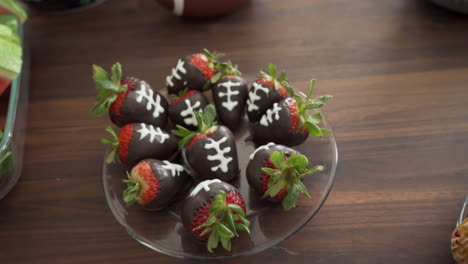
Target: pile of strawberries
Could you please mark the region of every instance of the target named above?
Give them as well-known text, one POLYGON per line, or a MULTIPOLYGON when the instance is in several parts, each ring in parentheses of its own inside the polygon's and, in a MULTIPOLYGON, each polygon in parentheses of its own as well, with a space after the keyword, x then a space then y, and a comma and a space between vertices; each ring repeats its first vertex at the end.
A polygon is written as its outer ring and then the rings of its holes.
POLYGON ((294 209, 299 193, 311 197, 301 179, 318 170, 323 170, 323 166, 310 167, 306 157, 290 147, 303 143, 309 135, 319 136, 331 132, 318 126, 322 119, 320 112, 308 113, 312 109, 321 107, 331 96, 312 97, 315 81, 311 81, 307 96, 297 96, 290 86, 285 73, 278 74, 275 66, 270 64, 252 84, 249 89, 237 66, 230 61, 223 60, 223 55, 205 51, 179 59, 166 80, 169 100, 152 88, 146 81, 132 77, 123 77, 121 65, 117 63, 112 66, 110 73, 98 66, 93 65, 93 79, 98 92, 97 101, 91 112, 100 117, 108 112, 112 123, 121 129, 116 133, 110 126, 106 129, 112 138, 101 141, 112 148, 106 162, 113 162, 116 158, 128 166, 130 171, 124 181, 127 187, 123 194, 123 200, 128 206, 137 203, 149 210, 162 210, 181 198, 183 199, 182 219, 185 227, 194 237, 207 241, 207 247, 210 252, 220 244, 227 250, 231 250, 231 238, 238 236, 239 231, 250 232, 244 200, 238 190, 229 183, 239 177, 239 165, 234 132, 241 126, 246 112, 251 126, 253 143, 258 146, 251 156, 246 172, 249 185, 268 201, 280 202, 285 210, 294 209), (204 93, 211 90, 214 105, 207 98, 204 93))

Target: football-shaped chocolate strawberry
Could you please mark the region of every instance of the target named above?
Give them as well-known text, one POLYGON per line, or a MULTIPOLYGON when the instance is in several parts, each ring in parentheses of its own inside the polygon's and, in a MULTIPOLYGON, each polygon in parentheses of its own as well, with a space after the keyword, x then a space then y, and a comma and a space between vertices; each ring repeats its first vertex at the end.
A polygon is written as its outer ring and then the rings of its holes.
POLYGON ((216 179, 201 182, 196 186, 185 200, 182 211, 182 220, 186 229, 195 237, 202 240, 207 240, 207 247, 210 252, 217 247, 220 241, 224 249, 231 250, 231 238, 238 235, 238 231, 246 231, 250 233, 249 229, 250 223, 245 217, 246 213, 246 209, 244 199, 236 188, 229 184, 216 179))
POLYGON ((145 159, 133 167, 130 174, 128 174, 128 179, 123 181, 127 184, 127 189, 124 190, 123 195, 123 199, 128 207, 136 202, 148 210, 160 210, 166 208, 175 198, 178 193, 185 184, 190 181, 190 178, 181 165, 170 162, 166 160, 162 161, 154 159, 145 159))
POLYGON ((244 79, 239 75, 242 74, 238 71, 236 66, 234 66, 229 62, 231 70, 228 72, 232 74, 223 76, 212 88, 213 99, 215 104, 218 118, 221 124, 225 125, 234 131, 239 125, 243 115, 248 93, 247 85, 244 79))
POLYGON ((184 16, 194 18, 210 18, 222 16, 229 14, 237 10, 244 5, 250 1, 248 0, 231 0, 227 1, 211 0, 155 0, 159 3, 166 8, 170 10, 175 14, 179 16, 184 16))
POLYGON ((179 142, 179 147, 184 148, 186 158, 190 166, 196 173, 199 179, 220 179, 224 181, 229 181, 235 178, 239 175, 239 169, 236 144, 234 136, 228 128, 220 125, 216 125, 215 118, 216 116, 214 106, 208 105, 203 112, 195 112, 198 124, 198 131, 191 131, 183 127, 178 125, 176 130, 173 131, 174 134, 182 138, 179 142))
POLYGON ((97 102, 92 109, 92 113, 98 116, 102 116, 108 110, 111 121, 116 125, 120 127, 129 123, 136 123, 140 122, 162 127, 166 126, 168 117, 167 112, 168 104, 165 98, 159 93, 155 91, 147 82, 131 77, 122 78, 122 69, 120 64, 117 63, 112 66, 112 74, 110 75, 101 67, 93 65, 93 75, 95 86, 98 92, 97 98, 97 102))
POLYGON ((278 102, 287 97, 293 92, 286 77, 286 73, 284 72, 278 77, 276 68, 273 64, 269 64, 267 69, 261 70, 261 78, 258 78, 252 85, 248 94, 247 107, 247 113, 250 121, 255 122, 259 121, 263 114, 276 102, 278 102))
POLYGON ((309 162, 307 158, 296 150, 282 145, 277 145, 273 143, 269 143, 259 147, 251 154, 246 173, 249 185, 265 198, 267 198, 271 201, 282 201, 282 205, 285 210, 289 210, 295 207, 299 192, 310 198, 310 196, 305 185, 302 183, 302 179, 306 176, 311 174, 316 171, 324 170, 323 166, 315 166, 309 170, 309 162))
POLYGON ((169 108, 169 116, 174 124, 181 125, 187 128, 192 129, 196 128, 198 124, 194 112, 197 111, 202 111, 209 103, 207 99, 202 92, 195 90, 184 90, 178 95, 171 95, 172 100, 170 101, 169 108))
POLYGON ((144 159, 151 158, 162 160, 174 158, 178 150, 177 143, 177 138, 172 134, 158 127, 142 123, 131 123, 122 127, 117 135, 113 129, 109 126, 106 130, 111 136, 112 140, 103 139, 101 143, 112 146, 112 150, 109 154, 106 160, 110 164, 117 153, 121 162, 127 165, 133 166, 140 161, 144 159))
POLYGON ((330 133, 329 130, 321 128, 317 125, 322 121, 322 116, 320 112, 310 113, 311 109, 319 108, 333 96, 327 95, 311 99, 315 81, 312 79, 306 99, 299 96, 289 97, 277 103, 274 103, 261 118, 259 122, 254 125, 254 132, 253 141, 258 145, 263 144, 268 142, 272 142, 289 146, 294 146, 300 144, 306 140, 309 134, 316 136, 322 136, 326 133, 330 133))
POLYGON ((169 94, 177 94, 184 90, 197 90, 201 91, 208 90, 214 82, 215 83, 221 76, 223 74, 219 72, 219 59, 224 55, 209 52, 205 48, 203 53, 198 53, 190 55, 178 60, 177 65, 172 70, 170 75, 166 77, 166 84, 169 94))

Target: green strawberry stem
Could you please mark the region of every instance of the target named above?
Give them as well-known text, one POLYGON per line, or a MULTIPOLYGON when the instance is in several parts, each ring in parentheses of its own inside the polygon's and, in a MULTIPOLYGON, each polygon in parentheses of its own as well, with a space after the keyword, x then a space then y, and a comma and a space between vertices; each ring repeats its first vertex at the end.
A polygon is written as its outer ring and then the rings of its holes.
POLYGON ((129 178, 122 181, 127 184, 127 188, 123 191, 123 199, 126 205, 129 206, 133 205, 134 203, 139 201, 141 186, 141 184, 137 181, 131 178, 131 174, 127 172, 127 177, 129 178))
POLYGON ((204 108, 203 112, 197 111, 194 112, 197 120, 198 125, 198 129, 195 131, 191 131, 180 125, 176 125, 177 130, 172 130, 172 133, 177 136, 181 137, 181 140, 178 142, 179 148, 184 148, 195 136, 209 133, 215 129, 216 129, 216 111, 213 105, 209 104, 204 108))
POLYGON ((305 126, 310 134, 314 136, 320 137, 331 132, 330 130, 319 127, 318 124, 324 119, 319 111, 310 115, 310 110, 322 107, 329 99, 333 98, 333 96, 329 95, 320 96, 316 98, 312 99, 312 95, 315 87, 316 80, 312 79, 310 82, 306 97, 304 98, 300 96, 294 95, 294 99, 298 102, 299 113, 300 119, 298 128, 300 129, 305 126))
POLYGON ((120 145, 118 137, 115 131, 110 126, 106 128, 106 131, 110 134, 111 138, 111 140, 105 139, 101 139, 101 142, 102 144, 111 146, 111 151, 106 158, 106 164, 107 162, 109 164, 113 162, 117 153, 117 151, 120 145))
POLYGON ((282 72, 278 77, 277 69, 275 65, 273 64, 269 64, 268 67, 260 72, 261 76, 269 80, 273 81, 275 87, 273 88, 278 89, 281 87, 285 88, 290 96, 294 96, 294 91, 290 85, 289 86, 289 81, 287 78, 287 72, 282 72))
POLYGON ((221 190, 220 190, 214 198, 209 210, 210 215, 205 223, 193 229, 192 231, 204 229, 200 235, 203 236, 210 233, 207 243, 207 248, 209 252, 213 253, 213 249, 218 247, 220 241, 223 247, 223 248, 229 251, 231 250, 231 240, 234 236, 238 237, 238 230, 242 230, 250 233, 249 227, 250 223, 245 217, 245 212, 239 205, 233 204, 227 204, 226 199, 226 192, 221 190))
POLYGON ((122 73, 122 68, 120 63, 115 63, 111 69, 111 76, 101 67, 93 64, 93 75, 94 83, 95 87, 98 92, 97 97, 97 101, 91 110, 92 113, 97 116, 102 116, 110 107, 114 103, 117 98, 118 94, 122 92, 126 92, 128 88, 127 85, 121 85, 122 73))
POLYGON ((305 194, 309 199, 311 197, 307 190, 306 186, 302 183, 302 179, 306 176, 318 171, 324 170, 324 167, 320 165, 316 166, 311 169, 308 169, 309 163, 308 159, 303 155, 297 155, 294 153, 287 158, 283 152, 274 152, 269 156, 270 160, 276 168, 275 169, 263 167, 262 170, 270 176, 268 183, 268 188, 263 195, 263 198, 269 197, 274 198, 282 189, 286 188, 287 194, 282 200, 282 206, 284 210, 290 210, 296 206, 296 202, 300 193, 305 194))

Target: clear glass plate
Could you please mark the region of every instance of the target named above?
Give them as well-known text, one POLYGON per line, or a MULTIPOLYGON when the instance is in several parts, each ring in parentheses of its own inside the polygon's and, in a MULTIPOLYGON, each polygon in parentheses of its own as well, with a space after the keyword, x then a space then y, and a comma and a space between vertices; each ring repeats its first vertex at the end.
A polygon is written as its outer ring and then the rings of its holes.
MULTIPOLYGON (((304 226, 319 210, 325 201, 333 185, 338 158, 337 148, 333 132, 320 138, 309 136, 306 142, 293 148, 298 150, 308 157, 312 165, 325 165, 325 170, 306 177, 304 183, 308 189, 312 199, 303 196, 299 198, 297 207, 288 212, 283 211, 280 204, 269 203, 260 199, 258 194, 252 191, 247 182, 245 171, 251 154, 255 149, 253 142, 249 141, 249 121, 245 120, 239 130, 235 133, 239 164, 241 171, 239 179, 230 183, 238 188, 245 200, 247 209, 247 217, 251 224, 251 235, 244 233, 238 238, 233 238, 231 251, 226 251, 220 246, 213 253, 209 253, 206 248, 206 244, 195 240, 183 226, 180 216, 181 201, 174 204, 168 209, 160 212, 148 212, 138 206, 126 207, 121 196, 126 185, 121 181, 126 178, 126 166, 117 162, 110 164, 104 162, 103 175, 104 190, 109 207, 117 220, 126 230, 133 237, 142 244, 156 251, 174 257, 194 259, 222 259, 254 254, 269 248, 288 238, 304 226)), ((329 124, 324 116, 322 127, 332 130, 329 124)))
MULTIPOLYGON (((9 97, 3 136, 0 142, 0 161, 6 154, 9 160, 1 162, 7 166, 0 166, 0 199, 4 197, 14 186, 20 178, 22 169, 23 150, 25 133, 25 129, 28 100, 28 60, 27 51, 24 47, 23 65, 21 74, 12 82, 9 93, 9 97)), ((20 28, 20 35, 22 35, 22 28, 20 28)), ((8 92, 2 95, 6 96, 8 92)))

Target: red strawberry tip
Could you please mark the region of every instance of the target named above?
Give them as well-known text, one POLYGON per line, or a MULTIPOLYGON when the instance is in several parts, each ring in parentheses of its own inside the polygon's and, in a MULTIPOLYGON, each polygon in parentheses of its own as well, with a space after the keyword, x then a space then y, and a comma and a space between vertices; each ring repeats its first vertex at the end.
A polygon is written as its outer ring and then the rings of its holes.
POLYGON ((213 253, 213 249, 218 247, 220 241, 223 247, 223 248, 229 251, 231 250, 231 238, 238 235, 239 230, 250 233, 249 227, 250 223, 245 217, 245 204, 242 198, 238 192, 234 191, 227 193, 221 189, 216 196, 215 195, 209 207, 209 215, 206 221, 198 226, 195 226, 191 231, 198 233, 198 236, 205 237, 208 235, 207 248, 209 252, 213 253))
POLYGON ((194 90, 189 90, 188 88, 181 91, 176 95, 177 94, 171 94, 169 95, 171 99, 170 104, 173 105, 178 103, 182 100, 190 97, 198 91, 194 90))

